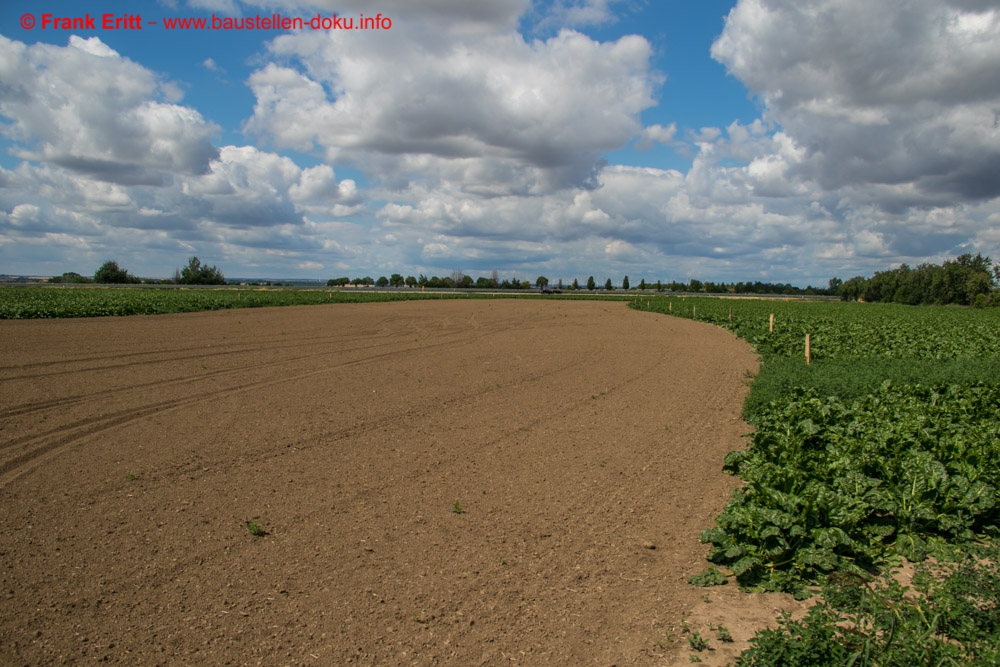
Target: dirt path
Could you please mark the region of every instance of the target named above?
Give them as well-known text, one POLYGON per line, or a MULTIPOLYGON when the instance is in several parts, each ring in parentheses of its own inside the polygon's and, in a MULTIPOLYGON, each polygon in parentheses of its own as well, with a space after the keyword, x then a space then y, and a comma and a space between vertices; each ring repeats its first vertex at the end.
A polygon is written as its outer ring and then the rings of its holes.
POLYGON ((735 481, 720 472, 723 455, 743 444, 747 426, 738 419, 747 372, 757 366, 749 347, 719 328, 627 309, 623 303, 501 300, 319 306, 111 319, 0 322, 0 661, 4 664, 71 664, 103 660, 125 664, 664 665, 670 636, 703 595, 684 581, 704 569, 706 548, 696 540, 726 501, 735 481), (269 533, 251 537, 244 524, 253 518, 269 533))

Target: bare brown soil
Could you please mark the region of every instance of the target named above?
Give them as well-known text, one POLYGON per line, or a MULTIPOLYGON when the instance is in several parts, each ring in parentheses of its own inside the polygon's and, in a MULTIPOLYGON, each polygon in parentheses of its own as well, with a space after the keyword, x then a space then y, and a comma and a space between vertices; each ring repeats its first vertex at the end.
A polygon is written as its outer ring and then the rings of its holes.
MULTIPOLYGON (((745 444, 739 410, 756 360, 748 346, 720 328, 628 309, 623 303, 496 300, 317 306, 126 318, 0 322, 0 663, 10 666, 107 662, 135 665, 608 665, 689 663, 681 622, 727 624, 735 636, 772 617, 772 600, 753 602, 729 589, 694 589, 685 580, 704 569, 706 548, 698 542, 736 483, 720 471, 724 454, 745 444), (268 533, 256 538, 245 527, 253 519, 268 533)), ((706 664, 736 655, 714 640, 706 664)))

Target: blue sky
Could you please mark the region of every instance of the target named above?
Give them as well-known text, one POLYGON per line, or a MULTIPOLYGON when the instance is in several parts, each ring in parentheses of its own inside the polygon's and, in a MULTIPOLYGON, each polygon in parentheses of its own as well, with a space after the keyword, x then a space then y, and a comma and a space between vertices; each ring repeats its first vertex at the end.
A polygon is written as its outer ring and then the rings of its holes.
POLYGON ((179 0, 156 2, 53 0, 47 3, 7 1, 0 12, 0 274, 91 273, 108 257, 142 276, 169 276, 193 254, 231 276, 306 277, 452 274, 584 279, 757 280, 816 285, 905 263, 938 262, 968 251, 1000 256, 1000 13, 991 0, 701 0, 502 0, 473 4, 458 0, 179 0), (164 18, 332 15, 346 17, 381 14, 392 19, 392 28, 377 31, 166 31, 164 18), (97 18, 95 30, 42 29, 43 15, 97 18), (104 30, 98 17, 139 13, 143 30, 104 30))

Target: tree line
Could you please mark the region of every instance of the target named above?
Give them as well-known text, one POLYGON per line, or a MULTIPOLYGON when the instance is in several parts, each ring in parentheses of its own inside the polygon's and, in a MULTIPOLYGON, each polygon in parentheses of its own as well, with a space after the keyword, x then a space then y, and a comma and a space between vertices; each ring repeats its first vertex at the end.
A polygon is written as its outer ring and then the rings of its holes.
MULTIPOLYGON (((758 294, 839 296, 843 300, 908 304, 969 305, 978 307, 1000 305, 1000 264, 994 265, 989 257, 967 253, 938 265, 925 263, 912 268, 905 263, 894 269, 878 272, 871 277, 857 276, 845 281, 835 277, 824 287, 797 287, 787 283, 755 282, 670 281, 650 283, 642 278, 635 287, 642 291, 720 294, 758 294)), ((490 275, 474 279, 460 271, 453 271, 450 276, 407 276, 397 273, 375 279, 368 277, 328 279, 327 285, 333 287, 351 285, 380 287, 408 287, 521 290, 536 288, 551 291, 632 290, 632 285, 626 274, 617 286, 609 277, 601 285, 590 275, 583 285, 575 278, 565 288, 561 278, 554 287, 546 276, 538 276, 533 282, 515 277, 501 279, 497 269, 490 275)), ((105 261, 90 278, 71 271, 49 279, 51 283, 137 284, 142 282, 189 285, 226 285, 224 274, 216 267, 202 264, 198 257, 192 256, 185 267, 176 270, 172 280, 141 280, 112 260, 105 261)))
POLYGON ((220 270, 214 266, 203 265, 197 256, 192 256, 185 267, 177 269, 172 280, 144 280, 130 273, 113 260, 107 260, 97 269, 92 277, 87 277, 75 272, 66 272, 60 275, 49 278, 48 282, 57 284, 62 283, 131 284, 172 284, 195 285, 221 285, 226 284, 226 279, 220 270))
POLYGON ((1000 282, 1000 265, 994 265, 989 257, 967 253, 939 265, 922 263, 913 269, 905 263, 894 269, 876 273, 870 278, 859 276, 852 278, 838 286, 838 293, 843 300, 854 300, 870 302, 887 302, 914 305, 967 305, 979 307, 1000 305, 997 287, 1000 282))

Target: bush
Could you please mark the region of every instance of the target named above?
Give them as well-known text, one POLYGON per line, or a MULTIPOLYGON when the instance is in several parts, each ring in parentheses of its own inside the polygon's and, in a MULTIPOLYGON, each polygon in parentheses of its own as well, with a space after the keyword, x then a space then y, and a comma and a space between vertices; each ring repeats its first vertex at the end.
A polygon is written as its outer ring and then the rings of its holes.
POLYGON ((94 273, 94 282, 101 284, 116 284, 139 283, 139 278, 129 275, 126 269, 120 267, 115 261, 108 260, 94 273))
POLYGON ((225 276, 214 266, 209 267, 202 265, 198 257, 195 256, 190 258, 187 266, 183 269, 175 272, 174 282, 178 284, 199 285, 222 285, 226 284, 225 276))

